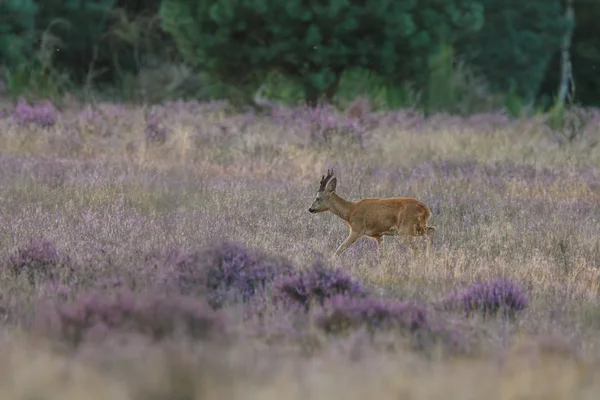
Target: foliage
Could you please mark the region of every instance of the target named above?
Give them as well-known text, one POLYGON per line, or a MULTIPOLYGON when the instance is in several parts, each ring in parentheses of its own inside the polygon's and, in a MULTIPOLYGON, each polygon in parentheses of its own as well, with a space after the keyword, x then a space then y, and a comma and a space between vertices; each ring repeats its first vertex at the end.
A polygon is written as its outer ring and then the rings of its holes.
POLYGON ((97 65, 96 80, 103 84, 104 92, 112 91, 119 97, 134 101, 147 101, 153 103, 175 98, 196 97, 204 98, 200 81, 197 71, 192 71, 190 67, 182 63, 177 49, 171 36, 161 28, 158 12, 160 1, 154 0, 145 2, 116 0, 107 22, 107 26, 99 46, 97 65))
POLYGON ((161 30, 157 13, 160 2, 121 2, 113 0, 79 0, 59 1, 52 0, 37 2, 3 2, 2 6, 10 9, 8 15, 18 15, 18 19, 10 18, 5 25, 0 19, 0 55, 5 55, 8 92, 16 96, 36 94, 43 98, 55 97, 68 89, 71 84, 88 92, 92 89, 101 89, 106 93, 106 84, 122 86, 119 95, 131 98, 164 97, 171 95, 170 91, 176 90, 180 93, 190 93, 181 88, 182 84, 194 87, 190 74, 178 64, 179 60, 176 48, 167 33, 161 30), (145 75, 154 75, 155 79, 150 79, 145 75), (162 85, 160 91, 156 85, 162 85))
POLYGON ((5 0, 0 3, 0 67, 4 67, 10 69, 15 67, 24 62, 32 54, 35 38, 35 16, 38 8, 34 0, 5 0))
POLYGON ((277 71, 298 82, 304 89, 305 100, 313 106, 324 93, 330 101, 337 90, 343 72, 349 68, 367 68, 397 81, 413 80, 426 65, 427 56, 436 51, 442 38, 451 42, 478 29, 481 24, 481 7, 477 1, 452 1, 430 0, 425 4, 409 1, 399 2, 379 1, 375 3, 335 0, 326 5, 300 0, 221 0, 216 2, 203 0, 163 0, 160 12, 164 28, 173 36, 184 59, 208 72, 222 82, 241 87, 254 87, 273 71, 277 71))
POLYGON ((388 110, 416 106, 420 100, 420 95, 410 82, 403 82, 394 84, 384 77, 369 69, 365 68, 348 68, 342 75, 336 97, 337 103, 344 107, 358 98, 362 96, 366 97, 372 103, 376 109, 388 110))
POLYGON ((281 278, 274 283, 274 290, 273 297, 274 301, 289 305, 295 305, 303 307, 307 310, 315 303, 322 305, 326 299, 339 295, 343 295, 360 298, 367 296, 367 290, 342 269, 338 268, 334 269, 326 267, 319 258, 310 268, 304 270, 300 270, 281 278))
POLYGON ((33 286, 38 280, 57 279, 61 274, 61 268, 67 265, 69 260, 67 256, 58 250, 52 241, 43 238, 41 239, 32 239, 27 243, 18 247, 8 258, 5 263, 15 276, 23 274, 27 276, 29 281, 33 286))
POLYGON ((497 111, 503 107, 505 100, 500 92, 494 93, 489 84, 481 74, 476 73, 462 61, 456 61, 456 53, 453 46, 443 43, 438 53, 431 56, 428 61, 428 76, 424 90, 424 95, 418 105, 429 114, 440 112, 462 115, 467 115, 476 113, 497 111))
MULTIPOLYGON (((0 85, 5 85, 7 93, 14 96, 49 97, 59 95, 67 86, 67 80, 64 74, 59 73, 52 65, 56 48, 51 36, 46 31, 40 32, 38 16, 39 7, 33 0, 17 1, 9 0, 0 3, 0 85)), ((0 88, 1 93, 4 88, 0 88)))
POLYGON ((465 337, 446 320, 431 313, 427 306, 420 302, 412 300, 400 301, 368 297, 360 298, 338 295, 325 300, 323 306, 315 309, 313 316, 316 325, 329 335, 343 336, 363 327, 373 340, 378 333, 393 333, 397 335, 409 337, 412 347, 429 353, 439 345, 452 352, 463 352, 467 350, 465 337))
MULTIPOLYGON (((356 0, 334 0, 325 5, 305 0, 284 1, 280 0, 153 0, 148 2, 115 0, 24 1, 9 0, 0 2, 0 92, 5 88, 13 98, 57 98, 68 90, 83 88, 86 95, 95 96, 99 89, 103 96, 138 101, 156 102, 167 99, 196 97, 200 99, 225 98, 236 104, 247 103, 259 84, 266 83, 268 97, 292 106, 305 101, 313 104, 323 97, 337 105, 346 106, 358 96, 366 96, 376 109, 418 106, 426 111, 465 114, 503 108, 518 117, 535 102, 538 107, 550 108, 560 80, 560 43, 567 26, 560 0, 526 2, 493 0, 441 0, 362 3, 356 0)), ((599 86, 595 66, 600 60, 595 44, 598 38, 595 22, 600 12, 599 3, 588 0, 574 0, 575 26, 571 51, 576 102, 595 105, 599 86)))
POLYGON ((72 302, 38 310, 37 321, 39 330, 50 335, 54 335, 75 346, 88 339, 103 337, 117 332, 141 334, 156 341, 175 336, 187 335, 195 339, 208 339, 223 335, 225 326, 223 318, 204 303, 192 297, 168 295, 157 293, 138 293, 127 290, 119 290, 113 293, 102 294, 94 292, 82 293, 72 302))
POLYGON ((444 302, 445 307, 452 309, 460 309, 469 315, 475 312, 479 312, 484 316, 496 315, 500 312, 502 316, 511 317, 528 307, 529 303, 527 294, 520 285, 505 278, 498 278, 489 281, 477 282, 461 290, 453 291, 444 302))
MULTIPOLYGON (((166 49, 173 44, 165 32, 161 30, 157 13, 160 6, 160 0, 144 1, 131 1, 115 0, 112 12, 107 22, 107 27, 104 34, 103 51, 111 55, 110 60, 114 69, 111 73, 122 74, 129 72, 136 73, 143 69, 149 62, 148 56, 157 56, 168 62, 172 52, 166 49)), ((177 50, 173 46, 173 51, 177 50)))
POLYGON ((247 302, 254 296, 265 291, 276 278, 292 271, 292 266, 290 262, 282 258, 270 256, 258 251, 251 251, 238 243, 226 241, 225 242, 208 244, 198 251, 190 253, 172 250, 167 254, 167 262, 173 269, 171 278, 181 294, 193 294, 206 296, 208 303, 214 308, 220 308, 230 302, 247 302))
POLYGON ((302 106, 291 109, 280 108, 273 111, 272 115, 275 121, 283 126, 299 126, 303 128, 307 145, 323 145, 331 144, 335 137, 348 139, 352 144, 356 144, 360 147, 363 146, 366 133, 373 120, 365 118, 365 119, 352 115, 345 115, 337 111, 332 105, 326 104, 320 104, 314 107, 302 106))
POLYGON ((11 117, 14 122, 20 125, 27 125, 32 124, 41 127, 49 127, 54 125, 59 117, 59 113, 50 101, 45 101, 31 106, 25 99, 20 99, 12 113, 11 117))
POLYGON ((594 1, 584 0, 574 0, 575 21, 575 29, 573 33, 573 44, 571 50, 571 60, 573 67, 573 77, 575 82, 576 92, 575 97, 577 101, 583 104, 588 105, 600 106, 598 95, 600 91, 600 79, 598 75, 598 65, 600 65, 600 51, 598 44, 600 41, 600 34, 597 28, 597 22, 600 15, 600 3, 594 1))
POLYGON ((459 56, 480 73, 490 82, 492 89, 506 93, 511 89, 526 102, 535 100, 552 56, 559 50, 563 34, 567 28, 567 23, 562 13, 561 0, 535 0, 531 1, 509 0, 480 0, 485 10, 485 23, 479 33, 462 41, 457 48, 459 56))
POLYGON ((90 64, 94 61, 96 48, 106 29, 108 17, 116 0, 70 0, 66 1, 56 0, 45 0, 39 2, 39 10, 37 18, 37 25, 55 38, 53 45, 56 52, 54 59, 56 69, 65 69, 69 71, 74 79, 81 82, 90 68, 90 64))
POLYGON ((29 61, 21 63, 15 68, 7 70, 5 74, 7 91, 12 97, 25 98, 34 101, 51 99, 54 101, 60 101, 60 96, 65 94, 68 89, 72 89, 73 87, 66 72, 58 70, 53 66, 52 59, 53 54, 49 53, 45 50, 41 49, 37 49, 32 57, 29 61))
POLYGON ((362 326, 366 326, 370 332, 393 329, 400 329, 409 332, 414 332, 418 330, 424 330, 429 328, 427 310, 425 306, 412 301, 400 302, 370 298, 356 298, 338 295, 326 300, 315 316, 316 324, 329 333, 338 334, 362 326))
MULTIPOLYGON (((575 25, 574 27, 570 52, 575 90, 574 102, 591 106, 600 106, 598 95, 600 88, 600 80, 598 76, 598 65, 600 65, 600 51, 597 45, 600 41, 600 33, 597 28, 597 22, 600 17, 600 3, 593 0, 574 0, 575 25)), ((560 52, 556 52, 550 63, 551 67, 547 71, 541 90, 541 94, 546 100, 544 106, 551 107, 551 101, 557 94, 561 76, 561 56, 560 52)))
POLYGON ((585 138, 592 140, 587 143, 593 146, 597 143, 596 134, 593 127, 597 124, 599 114, 597 109, 571 106, 556 102, 547 114, 547 125, 553 134, 554 139, 562 145, 571 145, 585 138))

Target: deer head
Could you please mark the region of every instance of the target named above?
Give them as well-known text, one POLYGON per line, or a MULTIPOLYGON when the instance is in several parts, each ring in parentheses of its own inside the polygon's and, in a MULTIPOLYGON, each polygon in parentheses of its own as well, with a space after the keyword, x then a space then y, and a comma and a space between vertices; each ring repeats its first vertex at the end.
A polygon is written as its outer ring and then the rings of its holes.
POLYGON ((333 177, 334 173, 333 170, 328 170, 327 176, 322 176, 320 183, 319 189, 313 202, 308 210, 309 212, 314 213, 324 212, 329 210, 329 204, 331 196, 335 191, 336 187, 337 181, 336 177, 333 177))

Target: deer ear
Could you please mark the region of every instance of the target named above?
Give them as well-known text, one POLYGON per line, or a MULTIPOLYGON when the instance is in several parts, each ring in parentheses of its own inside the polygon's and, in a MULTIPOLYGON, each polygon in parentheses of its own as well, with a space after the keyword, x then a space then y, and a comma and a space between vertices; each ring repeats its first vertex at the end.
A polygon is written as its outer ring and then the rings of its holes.
POLYGON ((329 180, 326 186, 326 190, 330 191, 331 192, 335 191, 337 182, 337 178, 335 177, 333 177, 333 178, 329 180))

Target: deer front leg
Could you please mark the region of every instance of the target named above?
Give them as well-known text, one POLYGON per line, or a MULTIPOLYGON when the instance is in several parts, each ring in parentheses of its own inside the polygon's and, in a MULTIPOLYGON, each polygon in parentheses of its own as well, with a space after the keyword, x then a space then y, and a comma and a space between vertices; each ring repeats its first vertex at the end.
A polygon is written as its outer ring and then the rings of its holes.
POLYGON ((359 238, 363 235, 355 231, 351 231, 349 235, 345 241, 340 245, 334 254, 332 258, 335 258, 342 254, 342 253, 359 239, 359 238))
POLYGON ((430 255, 433 248, 434 241, 435 237, 436 229, 434 226, 429 226, 427 229, 427 235, 426 233, 427 239, 427 256, 429 256, 430 255))
POLYGON ((381 235, 375 235, 370 237, 375 240, 376 244, 376 258, 379 260, 381 260, 382 253, 382 249, 381 247, 383 236, 381 235))
POLYGON ((380 235, 374 235, 370 237, 372 238, 376 241, 377 249, 379 249, 381 245, 382 241, 382 236, 380 235))

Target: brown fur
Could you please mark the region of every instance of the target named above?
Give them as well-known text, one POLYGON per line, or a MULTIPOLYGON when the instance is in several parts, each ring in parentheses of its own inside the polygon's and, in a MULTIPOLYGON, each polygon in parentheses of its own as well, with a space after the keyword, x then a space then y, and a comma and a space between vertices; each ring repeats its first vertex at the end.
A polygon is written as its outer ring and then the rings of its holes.
POLYGON ((348 223, 350 230, 349 236, 336 250, 334 257, 338 256, 363 236, 368 236, 375 240, 379 249, 384 236, 401 236, 416 254, 419 250, 413 240, 418 237, 425 237, 429 239, 427 245, 427 255, 431 251, 435 234, 435 227, 427 225, 431 214, 429 207, 417 199, 406 197, 380 198, 369 198, 354 202, 346 200, 335 193, 337 178, 333 177, 333 171, 328 171, 328 176, 322 177, 317 195, 308 211, 315 213, 330 211, 348 223))

